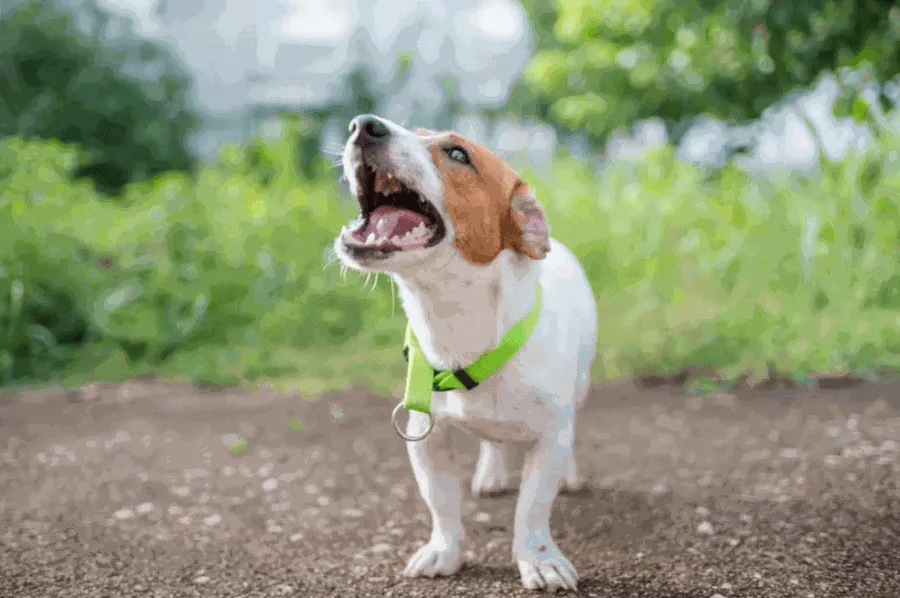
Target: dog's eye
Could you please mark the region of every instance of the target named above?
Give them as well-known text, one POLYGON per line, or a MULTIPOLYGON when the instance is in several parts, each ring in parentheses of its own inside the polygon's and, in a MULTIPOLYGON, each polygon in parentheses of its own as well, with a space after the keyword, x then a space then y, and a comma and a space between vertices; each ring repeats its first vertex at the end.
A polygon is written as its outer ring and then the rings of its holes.
POLYGON ((448 150, 447 153, 450 158, 455 161, 462 164, 468 165, 472 164, 467 153, 465 150, 459 147, 453 147, 448 150))

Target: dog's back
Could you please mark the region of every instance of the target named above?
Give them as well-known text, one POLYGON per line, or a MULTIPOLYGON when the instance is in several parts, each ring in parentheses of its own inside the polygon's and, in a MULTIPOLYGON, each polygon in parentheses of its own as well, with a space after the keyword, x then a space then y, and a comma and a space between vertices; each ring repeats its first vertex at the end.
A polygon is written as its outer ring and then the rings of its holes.
POLYGON ((551 250, 540 264, 541 270, 539 277, 545 298, 545 307, 555 324, 555 333, 558 337, 556 344, 562 352, 574 347, 575 354, 564 357, 575 360, 577 367, 575 400, 578 405, 582 402, 590 384, 590 371, 596 356, 597 314, 596 301, 589 281, 579 261, 570 249, 556 239, 551 239, 551 250))

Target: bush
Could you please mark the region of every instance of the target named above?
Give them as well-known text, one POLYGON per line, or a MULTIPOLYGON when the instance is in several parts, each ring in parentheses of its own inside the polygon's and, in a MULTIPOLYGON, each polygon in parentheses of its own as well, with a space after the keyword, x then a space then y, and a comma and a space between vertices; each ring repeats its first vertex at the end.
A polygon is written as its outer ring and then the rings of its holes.
POLYGON ((253 177, 233 174, 247 169, 248 153, 240 148, 227 148, 220 162, 200 172, 195 180, 180 174, 165 174, 148 183, 129 187, 119 202, 104 201, 87 184, 72 182, 71 173, 78 168, 76 152, 57 143, 31 143, 8 138, 0 151, 4 175, 0 187, 0 326, 9 333, 0 337, 0 383, 63 375, 83 359, 88 346, 94 358, 137 367, 156 368, 181 351, 215 352, 222 347, 284 345, 310 349, 352 337, 362 329, 370 298, 339 282, 337 266, 323 271, 323 254, 340 225, 352 215, 353 209, 336 201, 334 190, 320 181, 311 184, 293 175, 290 148, 275 146, 269 154, 280 157, 279 176, 265 189, 253 177))
POLYGON ((58 0, 27 0, 0 19, 0 63, 5 67, 0 83, 0 136, 13 135, 29 138, 54 139, 82 146, 87 154, 75 175, 90 177, 104 192, 117 193, 126 183, 145 179, 170 170, 190 171, 196 162, 186 146, 186 139, 199 121, 188 99, 189 78, 172 53, 153 43, 137 40, 124 19, 115 18, 99 8, 94 0, 78 2, 78 19, 58 0), (109 32, 120 29, 124 34, 111 39, 109 32))
MULTIPOLYGON (((296 174, 296 151, 290 133, 280 140, 225 148, 219 160, 191 177, 172 173, 127 187, 117 202, 105 201, 87 183, 73 181, 80 154, 65 145, 8 139, 0 151, 0 385, 40 380, 110 379, 150 370, 172 377, 227 384, 266 379, 313 393, 355 381, 389 392, 401 384, 404 365, 398 351, 405 319, 388 283, 367 292, 355 273, 343 281, 329 248, 336 232, 356 212, 352 202, 339 197, 338 172, 319 161, 311 180, 296 174)), ((668 373, 699 364, 732 379, 747 371, 764 374, 770 366, 799 379, 810 373, 900 370, 900 178, 897 140, 885 139, 882 148, 839 164, 823 162, 820 176, 755 178, 731 166, 711 176, 674 158, 671 148, 663 148, 635 163, 620 162, 601 174, 573 160, 561 159, 546 172, 521 170, 547 208, 554 236, 568 244, 583 261, 600 305, 597 378, 619 378, 641 373, 668 373)))
POLYGON ((550 179, 532 176, 533 186, 549 205, 554 235, 567 242, 582 259, 600 302, 599 375, 614 378, 640 373, 672 373, 690 365, 716 371, 731 379, 749 371, 762 377, 771 366, 781 373, 800 378, 810 373, 836 374, 900 368, 900 194, 900 168, 897 161, 900 143, 887 137, 882 148, 836 165, 823 160, 820 176, 805 177, 787 173, 771 178, 753 177, 732 166, 708 178, 697 167, 675 160, 672 148, 661 148, 633 166, 622 162, 598 177, 576 161, 558 162, 550 179))

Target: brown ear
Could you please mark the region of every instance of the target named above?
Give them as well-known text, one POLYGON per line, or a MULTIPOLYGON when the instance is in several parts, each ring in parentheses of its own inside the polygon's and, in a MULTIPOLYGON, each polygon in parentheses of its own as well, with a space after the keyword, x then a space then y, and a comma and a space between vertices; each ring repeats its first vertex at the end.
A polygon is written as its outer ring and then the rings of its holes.
POLYGON ((514 249, 536 260, 544 259, 550 249, 550 238, 549 229, 542 206, 536 201, 533 193, 525 183, 519 183, 513 192, 509 209, 502 222, 503 246, 514 249))

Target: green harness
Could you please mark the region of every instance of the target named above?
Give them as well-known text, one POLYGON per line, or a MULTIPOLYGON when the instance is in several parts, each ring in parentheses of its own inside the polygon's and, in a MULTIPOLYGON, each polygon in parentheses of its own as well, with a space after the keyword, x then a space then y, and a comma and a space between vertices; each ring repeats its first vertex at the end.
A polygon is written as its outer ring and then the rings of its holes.
POLYGON ((439 370, 432 367, 428 362, 409 324, 407 325, 403 352, 404 357, 408 363, 408 369, 403 404, 403 408, 420 412, 426 414, 430 414, 432 392, 438 392, 463 389, 472 390, 506 364, 513 355, 521 348, 531 335, 539 317, 541 309, 541 288, 539 283, 536 287, 535 301, 529 314, 512 326, 502 339, 496 348, 480 356, 475 362, 464 368, 453 370, 439 370))

